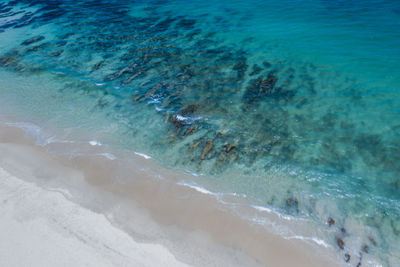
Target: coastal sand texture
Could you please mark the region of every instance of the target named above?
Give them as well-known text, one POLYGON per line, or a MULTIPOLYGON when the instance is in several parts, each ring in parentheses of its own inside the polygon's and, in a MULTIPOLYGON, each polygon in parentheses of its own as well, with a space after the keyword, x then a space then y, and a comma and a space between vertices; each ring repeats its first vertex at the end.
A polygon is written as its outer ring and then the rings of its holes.
POLYGON ((0 266, 18 267, 25 266, 91 266, 95 267, 124 266, 188 266, 178 261, 165 247, 158 244, 138 243, 125 233, 111 224, 104 215, 93 212, 67 199, 62 192, 46 190, 32 183, 26 182, 13 176, 0 167, 0 211, 1 215, 0 224, 1 229, 0 234, 0 266))
POLYGON ((185 266, 182 262, 194 266, 240 266, 339 266, 333 262, 332 250, 319 248, 298 240, 286 240, 236 216, 209 194, 203 194, 190 188, 171 183, 169 179, 161 179, 154 177, 154 173, 162 173, 166 178, 175 175, 171 170, 164 170, 154 162, 138 157, 136 166, 123 166, 103 157, 78 156, 74 158, 56 158, 47 151, 52 149, 37 146, 24 137, 23 131, 12 127, 2 127, 0 133, 1 198, 2 226, 1 240, 8 240, 0 245, 0 266, 70 266, 70 263, 87 266, 185 266), (120 183, 113 177, 118 169, 118 175, 125 175, 133 178, 128 182, 120 183))

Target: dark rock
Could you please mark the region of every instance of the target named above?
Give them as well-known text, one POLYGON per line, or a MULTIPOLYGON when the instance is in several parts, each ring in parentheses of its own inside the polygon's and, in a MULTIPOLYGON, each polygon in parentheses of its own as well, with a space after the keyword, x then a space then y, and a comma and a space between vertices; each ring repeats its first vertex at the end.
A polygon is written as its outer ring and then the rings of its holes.
POLYGON ((33 52, 41 50, 49 46, 48 45, 47 43, 46 43, 44 43, 42 44, 28 48, 26 51, 29 52, 33 52))
POLYGON ((272 66, 269 62, 264 61, 263 64, 264 67, 268 68, 272 66))
POLYGON ((253 76, 259 74, 263 69, 256 64, 254 66, 253 64, 252 72, 248 75, 253 76))
POLYGON ((56 44, 57 47, 62 47, 66 45, 67 43, 67 41, 61 40, 62 41, 58 41, 56 44))
MULTIPOLYGON (((111 74, 107 75, 104 80, 107 81, 112 81, 118 79, 124 74, 129 74, 138 73, 134 71, 134 69, 136 66, 136 64, 132 64, 128 66, 123 68, 120 70, 111 74)), ((131 78, 130 81, 132 80, 131 78)))
POLYGON ((55 51, 50 54, 54 57, 57 57, 61 55, 64 51, 65 50, 57 50, 59 51, 55 51))
POLYGON ((248 66, 245 61, 242 61, 237 63, 233 66, 233 70, 236 71, 241 72, 245 72, 248 68, 248 66))
POLYGON ((27 46, 34 43, 38 42, 45 39, 45 37, 43 36, 37 36, 33 37, 29 39, 28 39, 21 43, 21 45, 27 46))
POLYGON ((193 28, 196 22, 195 20, 189 19, 183 19, 177 23, 177 26, 180 28, 182 28, 186 30, 189 30, 193 28))
POLYGON ((104 64, 105 61, 103 60, 99 62, 94 65, 91 70, 92 72, 97 70, 101 68, 104 64))
POLYGON ((259 85, 260 91, 265 94, 271 94, 274 87, 278 79, 275 77, 270 77, 266 79, 261 81, 259 85))
POLYGON ((259 98, 270 97, 275 97, 282 96, 282 94, 278 91, 273 89, 278 79, 270 74, 265 80, 263 77, 260 77, 251 81, 249 85, 247 86, 246 91, 243 97, 247 102, 251 102, 259 98))
POLYGON ((213 146, 213 141, 210 139, 206 141, 206 144, 202 151, 200 158, 202 160, 206 159, 206 157, 213 148, 214 144, 213 146))
POLYGON ((346 234, 347 233, 346 229, 342 227, 341 229, 340 229, 343 234, 346 234))
POLYGON ((61 36, 60 35, 60 39, 67 39, 72 36, 76 34, 73 32, 69 32, 71 33, 67 33, 61 36))
POLYGON ((226 146, 226 150, 225 148, 226 153, 228 153, 233 150, 236 146, 235 144, 229 144, 226 146))
POLYGON ((116 72, 116 76, 119 77, 124 74, 127 73, 132 73, 132 68, 131 66, 127 66, 127 67, 122 68, 120 71, 116 72))
POLYGON ((189 127, 189 129, 188 127, 184 133, 184 137, 185 137, 194 133, 195 131, 196 133, 197 127, 189 127))
POLYGON ((0 57, 0 66, 5 67, 16 64, 17 62, 17 56, 15 55, 8 54, 4 54, 4 55, 0 57))
POLYGON ((139 70, 138 72, 132 75, 127 79, 122 82, 123 85, 125 85, 129 84, 136 78, 145 73, 143 70, 139 70))
POLYGON ((350 261, 351 257, 347 252, 345 255, 345 261, 348 262, 350 261))
POLYGON ((364 246, 363 244, 362 250, 363 252, 368 253, 369 251, 369 246, 365 244, 364 246))
POLYGON ((368 238, 373 245, 376 246, 377 244, 374 238, 370 236, 368 238))
POLYGON ((163 31, 167 30, 170 26, 176 19, 177 18, 167 18, 157 24, 155 26, 156 31, 163 31))
POLYGON ((233 70, 236 71, 237 71, 237 75, 238 79, 242 79, 243 78, 246 71, 248 69, 248 65, 247 65, 245 60, 241 61, 237 63, 233 66, 233 70))
POLYGON ((343 250, 344 248, 345 243, 344 242, 339 236, 337 239, 337 244, 339 247, 339 248, 343 250))
POLYGON ((360 261, 356 266, 356 267, 360 267, 362 265, 360 261))
POLYGON ((57 18, 65 14, 66 12, 64 10, 60 9, 61 10, 56 10, 44 13, 37 17, 35 17, 35 20, 41 22, 47 22, 57 18))
POLYGON ((199 107, 199 105, 197 104, 191 104, 187 106, 181 110, 180 111, 179 113, 185 116, 191 115, 194 114, 199 107))
POLYGON ((288 198, 286 201, 286 205, 289 207, 298 207, 298 200, 295 198, 288 198))
POLYGON ((184 120, 179 119, 178 114, 177 116, 176 114, 172 116, 170 120, 175 126, 177 128, 181 128, 186 124, 184 120))
POLYGON ((191 147, 190 145, 189 150, 193 151, 197 149, 201 143, 202 142, 199 141, 195 142, 191 147))
POLYGON ((328 220, 328 225, 331 226, 334 224, 335 224, 335 220, 333 218, 329 217, 328 220))

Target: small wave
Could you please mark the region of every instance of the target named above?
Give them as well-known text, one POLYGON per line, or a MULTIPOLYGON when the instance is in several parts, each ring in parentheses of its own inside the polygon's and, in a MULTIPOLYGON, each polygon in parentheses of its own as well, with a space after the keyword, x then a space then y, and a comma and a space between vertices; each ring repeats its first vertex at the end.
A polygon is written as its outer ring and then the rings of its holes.
POLYGON ((89 144, 93 146, 102 146, 102 145, 99 141, 93 140, 88 142, 90 143, 89 144))
POLYGON ((114 155, 110 153, 101 153, 100 155, 104 156, 105 157, 110 160, 114 160, 118 158, 114 155))
POLYGON ((26 136, 34 140, 36 144, 40 146, 44 146, 55 143, 75 143, 75 141, 69 140, 58 139, 53 135, 51 135, 47 133, 40 127, 32 123, 26 122, 18 122, 14 123, 6 122, 5 125, 18 128, 24 131, 26 136))
POLYGON ((272 213, 278 216, 279 218, 284 219, 290 221, 295 219, 299 220, 299 218, 295 218, 291 216, 285 215, 277 211, 266 207, 255 205, 249 205, 253 208, 259 211, 265 212, 272 213))
POLYGON ((194 121, 202 119, 202 116, 185 116, 178 114, 176 116, 176 120, 183 122, 187 124, 192 124, 194 121))
POLYGON ((188 169, 185 169, 184 171, 189 174, 192 174, 190 175, 197 177, 201 175, 188 169))
POLYGON ((198 184, 183 182, 185 181, 183 181, 176 183, 179 185, 185 186, 193 189, 199 192, 204 194, 213 195, 215 196, 216 194, 204 188, 197 185, 198 184))
POLYGON ((19 128, 23 130, 27 136, 33 138, 38 145, 43 146, 47 145, 55 141, 54 136, 49 135, 43 132, 43 130, 38 126, 32 123, 24 122, 17 122, 15 123, 4 123, 8 126, 15 127, 19 128))
POLYGON ((320 239, 313 237, 296 236, 298 235, 294 236, 284 237, 284 238, 289 240, 294 239, 302 240, 307 241, 311 241, 317 244, 326 248, 332 247, 329 245, 324 241, 320 239))
POLYGON ((151 159, 152 157, 147 155, 143 153, 138 152, 134 152, 134 154, 135 154, 142 157, 146 159, 151 159))
POLYGON ((157 104, 161 102, 161 100, 157 98, 154 98, 150 100, 149 99, 148 104, 157 104))

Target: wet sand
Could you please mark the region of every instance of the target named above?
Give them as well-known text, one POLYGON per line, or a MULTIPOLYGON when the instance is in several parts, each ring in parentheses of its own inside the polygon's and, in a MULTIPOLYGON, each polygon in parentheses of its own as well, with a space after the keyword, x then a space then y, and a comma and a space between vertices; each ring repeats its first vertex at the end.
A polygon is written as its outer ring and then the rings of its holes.
MULTIPOLYGON (((113 265, 122 266, 131 266, 135 264, 124 264, 122 257, 130 250, 129 257, 138 262, 145 258, 148 265, 157 265, 157 261, 167 259, 166 264, 172 266, 182 263, 194 266, 338 266, 343 265, 332 248, 325 248, 299 240, 287 240, 280 236, 269 232, 265 228, 239 217, 227 206, 221 203, 212 194, 205 194, 175 183, 184 179, 186 174, 161 167, 151 160, 139 156, 135 157, 129 156, 111 160, 98 151, 99 147, 88 144, 88 153, 71 157, 69 152, 74 150, 74 144, 54 143, 44 147, 38 146, 25 137, 22 130, 12 127, 0 127, 0 155, 1 179, 7 182, 9 178, 16 184, 21 183, 36 190, 43 190, 49 194, 48 198, 53 199, 61 197, 77 210, 84 210, 84 214, 102 217, 106 235, 114 231, 125 238, 122 247, 115 247, 113 242, 106 243, 114 253, 112 257, 95 247, 90 250, 102 259, 114 259, 113 265), (140 248, 139 252, 131 250, 128 246, 140 248), (141 251, 151 256, 142 257, 141 251)), ((58 211, 51 214, 37 209, 39 218, 49 221, 66 215, 71 221, 80 220, 86 225, 82 230, 84 236, 91 236, 90 230, 98 225, 87 226, 92 222, 80 213, 70 212, 54 208, 58 211)), ((34 236, 39 234, 37 228, 33 228, 33 232, 17 235, 11 234, 5 235, 6 240, 14 238, 12 250, 23 251, 26 247, 21 239, 34 240, 34 236)), ((19 228, 15 213, 3 227, 14 229, 19 228)), ((10 262, 17 261, 22 254, 7 254, 10 262)), ((49 247, 52 253, 61 253, 62 246, 49 247)), ((81 240, 71 235, 78 247, 85 244, 85 240, 81 240)), ((75 262, 86 261, 89 254, 83 254, 75 262)), ((104 239, 101 229, 96 236, 100 241, 104 239)), ((49 236, 60 234, 57 228, 49 236)), ((8 201, 15 202, 19 198, 15 196, 8 201)), ((59 242, 52 238, 48 237, 48 242, 59 242)), ((24 190, 15 192, 23 197, 24 190)), ((33 197, 29 202, 42 201, 33 197)), ((8 251, 1 247, 0 255, 8 251)), ((2 203, 0 208, 5 209, 7 204, 2 203)), ((37 266, 43 263, 39 261, 32 264, 37 266)), ((69 235, 67 230, 63 230, 63 235, 69 235)), ((33 246, 32 251, 41 249, 33 246)), ((2 199, 5 193, 0 191, 2 199)), ((28 206, 21 213, 29 210, 28 206)), ((73 227, 67 224, 65 228, 73 227)), ((49 207, 44 206, 43 211, 49 207)), ((142 266, 146 264, 136 264, 142 266)))

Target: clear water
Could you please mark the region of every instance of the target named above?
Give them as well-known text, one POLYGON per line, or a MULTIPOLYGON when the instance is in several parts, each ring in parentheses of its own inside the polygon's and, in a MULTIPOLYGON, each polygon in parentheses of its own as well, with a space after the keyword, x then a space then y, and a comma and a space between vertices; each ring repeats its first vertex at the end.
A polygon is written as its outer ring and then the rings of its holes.
POLYGON ((390 0, 348 1, 231 0, 227 1, 0 1, 0 104, 21 112, 39 124, 52 124, 64 129, 86 129, 109 144, 148 154, 166 166, 203 174, 195 179, 214 190, 245 195, 251 203, 271 208, 294 217, 308 220, 317 226, 314 234, 322 237, 343 255, 350 254, 350 264, 374 264, 364 259, 371 258, 386 266, 400 265, 400 74, 400 2, 390 0), (342 250, 337 240, 343 240, 344 246, 342 250), (329 218, 336 222, 329 227, 329 218))

